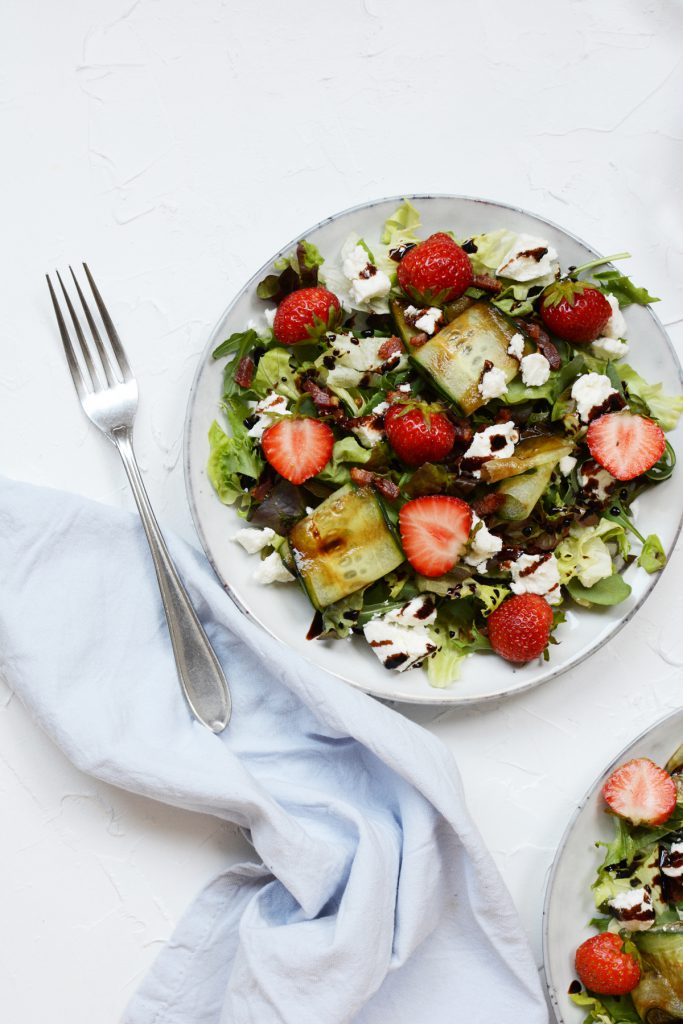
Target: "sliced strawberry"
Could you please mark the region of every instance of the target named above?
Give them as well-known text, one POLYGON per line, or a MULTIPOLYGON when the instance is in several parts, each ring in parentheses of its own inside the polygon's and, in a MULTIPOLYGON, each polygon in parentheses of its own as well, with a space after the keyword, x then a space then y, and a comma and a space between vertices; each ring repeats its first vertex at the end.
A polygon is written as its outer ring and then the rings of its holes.
POLYGON ((615 770, 603 786, 602 794, 609 807, 614 813, 636 825, 646 824, 657 825, 666 821, 674 810, 677 800, 677 788, 671 776, 648 758, 639 758, 627 762, 615 770))
POLYGON ((399 526, 402 543, 407 559, 416 571, 426 577, 432 578, 440 576, 452 569, 458 560, 468 540, 472 522, 472 512, 470 506, 460 498, 440 495, 417 498, 406 503, 399 512, 399 526))
POLYGON ((591 423, 587 432, 587 444, 593 458, 614 477, 621 481, 629 481, 650 469, 663 455, 666 445, 664 433, 657 423, 647 418, 627 412, 605 414, 591 423))
POLYGON ((333 431, 326 423, 310 418, 300 418, 288 417, 279 421, 265 431, 261 442, 263 451, 268 462, 281 476, 295 484, 300 484, 319 473, 327 464, 332 454, 334 439, 333 431))
POLYGON ((637 959, 632 955, 623 951, 623 939, 614 933, 605 932, 598 935, 593 936, 581 944, 576 951, 575 962, 576 971, 584 986, 593 993, 617 996, 623 995, 633 990, 640 980, 640 967, 637 959))

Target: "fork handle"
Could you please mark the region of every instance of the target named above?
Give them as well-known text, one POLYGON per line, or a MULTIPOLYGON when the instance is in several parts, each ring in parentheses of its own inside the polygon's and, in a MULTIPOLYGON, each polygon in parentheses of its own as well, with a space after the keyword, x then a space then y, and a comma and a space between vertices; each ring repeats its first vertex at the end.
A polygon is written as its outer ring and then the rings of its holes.
POLYGON ((112 431, 112 438, 121 456, 135 499, 149 545, 166 616, 179 678, 185 697, 195 717, 216 734, 226 727, 231 715, 232 703, 226 678, 194 609, 169 553, 148 497, 134 452, 130 431, 112 431))

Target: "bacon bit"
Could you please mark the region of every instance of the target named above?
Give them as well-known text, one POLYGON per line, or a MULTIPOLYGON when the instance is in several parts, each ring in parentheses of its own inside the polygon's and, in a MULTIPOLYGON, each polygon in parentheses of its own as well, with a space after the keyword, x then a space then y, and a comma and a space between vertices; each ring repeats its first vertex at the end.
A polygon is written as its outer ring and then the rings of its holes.
POLYGON ((374 472, 355 467, 351 467, 350 475, 353 482, 361 487, 372 486, 384 497, 390 500, 395 500, 399 495, 400 491, 397 485, 390 479, 374 472))
POLYGON ((409 339, 411 347, 417 348, 421 347, 427 343, 430 339, 426 333, 417 333, 409 339))
POLYGON ((505 501, 505 495, 497 492, 491 492, 478 499, 471 502, 472 506, 477 515, 484 519, 487 516, 495 514, 505 501))
POLYGON ((487 274, 478 274, 473 276, 472 282, 472 286, 493 294, 498 294, 502 289, 501 283, 495 278, 487 274))
POLYGON ((562 366, 561 358, 556 347, 545 330, 539 324, 522 321, 516 321, 536 343, 538 349, 541 353, 548 361, 552 370, 556 371, 562 366))
POLYGON ((325 411, 336 409, 340 404, 340 399, 327 388, 320 385, 312 379, 308 378, 300 382, 301 388, 309 394, 313 402, 318 410, 325 411))
POLYGON ((499 410, 496 416, 496 422, 498 423, 507 422, 513 419, 512 413, 508 407, 502 406, 499 410))
POLYGON ((455 445, 470 445, 474 435, 473 429, 468 420, 460 418, 450 417, 450 421, 455 429, 455 445))
POLYGON ((255 368, 255 363, 251 356, 244 356, 239 362, 234 372, 234 379, 237 384, 244 388, 250 387, 254 378, 255 368))
POLYGON ((400 339, 396 336, 392 336, 384 341, 383 342, 378 350, 378 357, 383 362, 387 360, 393 355, 403 351, 403 345, 400 339))

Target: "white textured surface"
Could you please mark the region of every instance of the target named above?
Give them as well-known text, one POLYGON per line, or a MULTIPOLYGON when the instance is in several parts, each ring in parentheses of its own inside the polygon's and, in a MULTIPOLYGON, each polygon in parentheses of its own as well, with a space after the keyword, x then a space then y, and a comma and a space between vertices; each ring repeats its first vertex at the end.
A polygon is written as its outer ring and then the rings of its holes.
MULTIPOLYGON (((192 538, 179 460, 187 389, 205 336, 232 294, 268 254, 307 225, 354 202, 399 192, 463 192, 519 204, 563 224, 604 252, 631 249, 633 275, 664 298, 657 311, 683 348, 683 285, 680 98, 683 87, 681 8, 661 0, 620 3, 493 1, 473 6, 382 0, 331 4, 137 0, 60 3, 8 0, 0 18, 0 111, 3 243, 0 253, 3 307, 0 331, 0 471, 20 478, 71 489, 114 504, 132 503, 116 455, 81 415, 59 350, 42 272, 85 257, 92 262, 143 389, 136 435, 139 456, 157 513, 165 524, 192 538)), ((215 821, 172 811, 92 782, 64 763, 5 689, 0 710, 0 791, 3 808, 3 911, 0 932, 0 977, 5 1015, 17 1020, 113 1021, 190 897, 212 871, 245 852, 235 834, 215 821)), ((654 595, 623 634, 577 671, 501 705, 445 716, 429 725, 457 754, 473 812, 510 886, 540 959, 541 884, 566 819, 593 778, 624 743, 667 709, 679 706, 683 671, 681 550, 654 595)))

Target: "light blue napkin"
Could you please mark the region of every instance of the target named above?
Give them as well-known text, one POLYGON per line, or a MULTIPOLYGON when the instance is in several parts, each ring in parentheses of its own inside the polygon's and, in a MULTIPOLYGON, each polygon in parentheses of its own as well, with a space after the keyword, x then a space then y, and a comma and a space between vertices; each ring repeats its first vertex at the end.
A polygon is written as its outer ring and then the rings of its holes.
POLYGON ((487 1024, 541 1024, 548 1019, 537 973, 511 901, 468 813, 455 763, 446 749, 425 730, 289 652, 240 614, 218 583, 204 557, 171 536, 169 545, 233 689, 234 709, 231 725, 217 737, 191 719, 179 688, 163 613, 144 536, 136 517, 65 494, 0 479, 0 669, 42 727, 80 769, 108 782, 162 801, 236 822, 249 832, 256 851, 253 862, 225 871, 209 883, 187 912, 124 1015, 125 1024, 487 1024))

